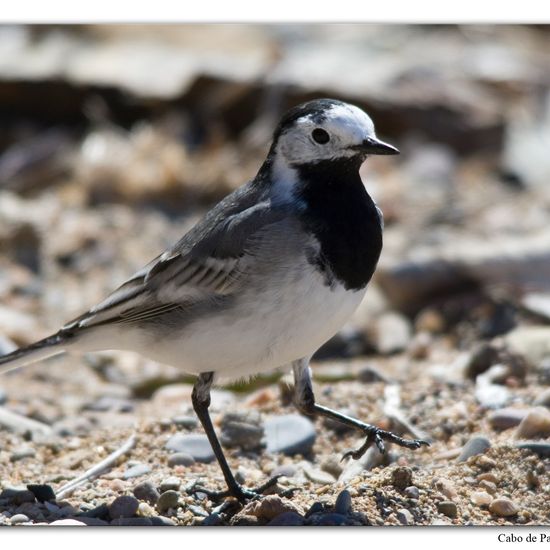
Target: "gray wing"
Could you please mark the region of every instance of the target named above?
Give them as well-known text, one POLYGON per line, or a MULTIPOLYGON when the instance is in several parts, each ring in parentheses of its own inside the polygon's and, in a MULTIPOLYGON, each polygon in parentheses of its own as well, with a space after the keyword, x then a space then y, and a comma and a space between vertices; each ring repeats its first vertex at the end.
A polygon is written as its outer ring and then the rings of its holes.
POLYGON ((266 231, 288 214, 288 210, 279 206, 274 206, 268 198, 263 199, 248 185, 227 197, 175 245, 159 256, 139 271, 104 300, 84 314, 64 326, 62 330, 70 330, 90 327, 111 323, 131 323, 152 318, 176 309, 184 309, 199 301, 230 294, 236 291, 243 280, 243 275, 253 270, 256 259, 257 242, 265 238, 266 231))

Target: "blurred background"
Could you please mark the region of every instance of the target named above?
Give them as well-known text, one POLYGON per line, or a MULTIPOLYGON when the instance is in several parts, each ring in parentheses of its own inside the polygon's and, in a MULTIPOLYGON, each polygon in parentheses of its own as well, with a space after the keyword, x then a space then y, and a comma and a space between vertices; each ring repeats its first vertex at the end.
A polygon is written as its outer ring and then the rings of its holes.
MULTIPOLYGON (((504 440, 516 437, 548 441, 550 434, 550 78, 550 26, 323 24, 259 25, 211 24, 203 25, 152 25, 0 26, 0 354, 45 336, 95 303, 182 235, 218 200, 255 175, 267 151, 274 125, 285 109, 311 98, 331 97, 357 104, 372 116, 379 136, 400 148, 401 156, 372 158, 361 168, 365 185, 385 213, 385 244, 379 267, 362 306, 346 327, 317 353, 314 369, 317 384, 329 383, 322 395, 345 407, 355 400, 357 407, 380 421, 389 415, 382 392, 374 390, 363 404, 359 397, 369 394, 368 385, 400 380, 410 419, 447 448, 459 448, 478 430, 504 440), (336 384, 360 379, 361 388, 336 384), (527 417, 528 430, 513 435, 527 417)), ((0 395, 14 410, 53 426, 82 411, 109 412, 147 411, 134 401, 189 380, 171 366, 158 365, 129 353, 110 353, 79 359, 64 358, 2 378, 0 395), (48 398, 52 380, 62 398, 48 398)), ((267 375, 232 390, 265 388, 261 403, 290 400, 274 377, 267 375)), ((157 415, 170 416, 166 391, 157 415)))

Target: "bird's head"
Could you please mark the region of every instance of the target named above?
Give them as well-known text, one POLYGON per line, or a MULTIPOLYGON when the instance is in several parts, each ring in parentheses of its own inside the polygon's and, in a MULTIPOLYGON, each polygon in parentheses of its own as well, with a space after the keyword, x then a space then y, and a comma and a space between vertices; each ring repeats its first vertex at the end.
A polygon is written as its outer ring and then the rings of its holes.
POLYGON ((356 159, 361 162, 369 155, 392 155, 400 153, 396 148, 380 140, 376 136, 373 123, 369 116, 356 106, 332 99, 318 99, 297 106, 286 113, 275 130, 271 152, 276 157, 290 167, 294 167, 326 161, 345 159, 356 159))

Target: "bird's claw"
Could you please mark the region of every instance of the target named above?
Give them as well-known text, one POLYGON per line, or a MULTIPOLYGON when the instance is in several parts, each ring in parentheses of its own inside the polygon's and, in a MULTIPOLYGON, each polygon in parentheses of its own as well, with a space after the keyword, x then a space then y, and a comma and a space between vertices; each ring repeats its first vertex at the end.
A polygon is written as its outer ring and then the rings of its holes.
POLYGON ((391 432, 372 426, 368 426, 365 430, 367 434, 366 440, 360 448, 346 452, 342 457, 342 461, 350 457, 356 460, 360 459, 372 445, 374 443, 381 454, 385 454, 385 447, 384 440, 411 449, 417 449, 424 445, 429 446, 429 442, 419 439, 405 439, 391 432))

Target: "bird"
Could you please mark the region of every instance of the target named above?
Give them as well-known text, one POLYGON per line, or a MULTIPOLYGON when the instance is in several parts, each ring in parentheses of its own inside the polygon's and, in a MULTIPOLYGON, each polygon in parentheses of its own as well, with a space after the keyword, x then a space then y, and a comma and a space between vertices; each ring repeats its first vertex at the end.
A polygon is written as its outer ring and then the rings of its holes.
POLYGON ((134 351, 162 363, 173 365, 185 373, 196 376, 190 400, 213 449, 228 488, 224 491, 203 490, 213 496, 231 496, 242 502, 258 497, 278 480, 272 478, 258 488, 248 488, 236 482, 218 439, 208 412, 212 385, 244 378, 275 368, 291 366, 295 381, 295 405, 303 414, 327 416, 362 432, 366 440, 359 449, 344 454, 358 460, 373 443, 384 453, 386 440, 414 450, 429 443, 419 439, 409 440, 316 403, 312 388, 310 362, 314 352, 339 331, 360 304, 376 268, 382 250, 383 216, 360 178, 359 169, 369 155, 398 155, 397 148, 377 138, 372 119, 359 107, 336 99, 318 99, 299 104, 284 114, 275 129, 266 158, 254 178, 225 197, 174 245, 164 251, 98 304, 65 325, 55 334, 0 358, 0 373, 64 352, 89 352, 114 349, 134 351))

